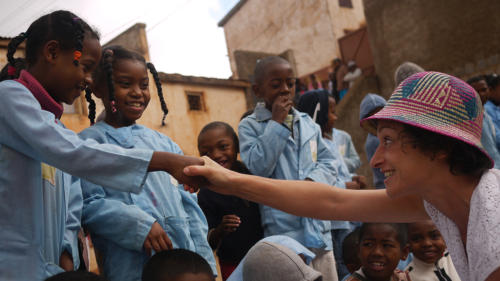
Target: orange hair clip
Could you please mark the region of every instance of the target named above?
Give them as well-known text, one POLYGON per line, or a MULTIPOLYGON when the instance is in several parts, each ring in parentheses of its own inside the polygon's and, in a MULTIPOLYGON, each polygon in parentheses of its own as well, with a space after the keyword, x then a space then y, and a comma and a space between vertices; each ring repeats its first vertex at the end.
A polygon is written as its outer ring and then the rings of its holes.
POLYGON ((83 54, 79 51, 74 51, 74 59, 75 61, 79 61, 82 55, 83 54))

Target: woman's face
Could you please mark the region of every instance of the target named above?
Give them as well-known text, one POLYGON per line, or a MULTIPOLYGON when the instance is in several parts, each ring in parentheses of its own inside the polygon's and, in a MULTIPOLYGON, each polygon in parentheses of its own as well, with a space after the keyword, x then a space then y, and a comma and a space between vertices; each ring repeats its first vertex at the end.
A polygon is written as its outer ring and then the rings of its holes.
POLYGON ((385 177, 384 183, 386 187, 388 195, 392 197, 405 195, 414 194, 424 186, 427 181, 432 179, 436 162, 417 148, 414 141, 413 141, 403 133, 404 127, 401 123, 387 120, 380 120, 378 123, 377 135, 379 139, 380 143, 370 163, 373 168, 379 168, 385 177))

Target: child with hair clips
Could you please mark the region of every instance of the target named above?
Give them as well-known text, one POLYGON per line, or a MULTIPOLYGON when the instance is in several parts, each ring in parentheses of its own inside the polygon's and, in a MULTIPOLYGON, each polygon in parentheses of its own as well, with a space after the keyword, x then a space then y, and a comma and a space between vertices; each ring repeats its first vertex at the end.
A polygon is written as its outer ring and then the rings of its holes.
MULTIPOLYGON (((3 106, 0 115, 0 204, 0 280, 42 280, 60 271, 60 258, 68 248, 63 245, 64 231, 76 221, 69 221, 68 206, 74 206, 68 193, 69 184, 73 183, 68 175, 64 175, 55 169, 101 184, 107 183, 114 189, 139 192, 148 171, 166 170, 174 174, 180 179, 194 185, 200 182, 183 176, 181 168, 189 163, 201 163, 197 159, 181 157, 175 154, 148 150, 126 150, 117 146, 98 144, 94 141, 83 141, 73 132, 64 128, 59 120, 63 110, 62 102, 71 104, 91 81, 90 74, 100 59, 101 51, 98 35, 80 18, 68 11, 55 11, 40 18, 31 24, 27 31, 12 39, 8 47, 8 78, 15 78, 21 58, 13 58, 17 46, 26 40, 25 70, 20 71, 18 79, 0 82, 0 101, 3 106), (56 189, 49 192, 45 181, 49 181, 56 189), (66 185, 62 189, 61 182, 66 185)), ((68 268, 77 265, 78 261, 74 259, 68 268)), ((65 252, 69 254, 75 258, 75 253, 65 252)))
POLYGON ((386 189, 378 190, 345 190, 318 183, 299 181, 281 181, 240 174, 222 168, 208 158, 204 158, 205 165, 185 167, 184 172, 189 175, 202 175, 212 183, 206 186, 218 192, 237 196, 299 215, 328 219, 338 219, 381 222, 414 222, 431 219, 442 234, 461 280, 480 281, 491 281, 500 280, 500 242, 498 238, 500 221, 500 171, 492 168, 494 163, 481 145, 482 117, 482 106, 480 98, 473 88, 463 81, 450 75, 437 72, 420 72, 407 78, 397 87, 384 108, 375 114, 361 121, 364 126, 377 135, 380 143, 371 161, 371 166, 379 169, 384 173, 386 189))
MULTIPOLYGON (((295 80, 292 68, 286 60, 280 57, 272 56, 261 59, 257 62, 254 73, 255 80, 252 87, 256 95, 265 101, 257 105, 253 113, 242 120, 239 125, 240 151, 242 160, 253 174, 278 179, 316 181, 328 184, 334 184, 337 172, 333 164, 335 159, 323 140, 319 126, 306 114, 295 110, 292 106, 295 88, 295 80)), ((261 214, 264 236, 277 235, 286 235, 295 239, 313 251, 317 255, 312 266, 323 274, 323 281, 338 280, 333 253, 330 222, 292 215, 261 204, 261 214)))
MULTIPOLYGON (((215 261, 207 240, 207 222, 197 203, 196 196, 184 190, 170 174, 163 172, 149 174, 140 193, 136 194, 121 192, 109 189, 107 184, 98 185, 87 181, 82 181, 84 203, 82 221, 91 234, 96 248, 102 256, 105 276, 112 281, 140 280, 143 267, 153 252, 158 252, 175 248, 183 248, 199 253, 212 265, 212 271, 216 272, 215 261)), ((94 94, 103 101, 106 114, 103 120, 84 130, 79 135, 84 139, 93 139, 100 143, 110 143, 126 148, 162 150, 182 155, 180 147, 166 136, 136 123, 147 107, 150 100, 148 68, 153 75, 160 99, 163 100, 161 86, 158 75, 153 65, 146 62, 141 55, 119 46, 111 46, 104 49, 103 58, 93 75, 94 82, 92 88, 94 94)), ((167 107, 163 103, 164 115, 167 107)))
MULTIPOLYGON (((208 222, 209 228, 208 240, 212 248, 217 251, 221 271, 222 279, 226 280, 252 246, 263 237, 263 233, 259 208, 257 204, 237 197, 219 194, 208 189, 201 189, 198 194, 198 202, 205 214, 208 222)), ((250 173, 243 163, 237 160, 237 155, 239 151, 239 143, 237 135, 233 129, 229 124, 222 122, 211 122, 202 129, 198 137, 198 148, 200 155, 209 157, 224 167, 240 173, 250 174, 250 173)))

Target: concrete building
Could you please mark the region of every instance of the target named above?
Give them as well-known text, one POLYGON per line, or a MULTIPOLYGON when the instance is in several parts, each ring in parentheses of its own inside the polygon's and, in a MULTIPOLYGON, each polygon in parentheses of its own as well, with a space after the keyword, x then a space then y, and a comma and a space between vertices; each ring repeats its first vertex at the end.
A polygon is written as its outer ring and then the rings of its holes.
MULTIPOLYGON (((150 82, 151 100, 139 123, 167 135, 175 141, 187 155, 198 155, 197 144, 197 136, 203 126, 212 121, 223 121, 236 128, 243 113, 247 111, 247 102, 246 95, 250 86, 248 82, 241 80, 186 76, 178 74, 167 74, 159 72, 159 74, 166 103, 169 109, 169 113, 166 118, 166 126, 161 126, 162 113, 158 96, 151 75, 150 82)), ((131 27, 106 44, 113 45, 120 44, 141 54, 149 61, 149 52, 145 30, 145 25, 140 23, 131 27)), ((88 119, 87 103, 83 94, 72 106, 64 105, 65 111, 61 119, 68 128, 78 132, 88 127, 90 123, 88 119)), ((11 38, 0 38, 0 68, 6 64, 6 47, 11 38)), ((102 111, 103 107, 99 100, 96 100, 97 108, 97 116, 102 111)), ((21 50, 16 57, 24 55, 21 50)))
POLYGON ((338 44, 338 39, 351 31, 357 30, 364 22, 363 5, 361 0, 278 0, 274 1, 252 0, 241 0, 218 24, 224 29, 232 73, 234 77, 249 79, 247 72, 241 70, 246 67, 253 70, 255 63, 255 56, 260 57, 267 54, 284 54, 295 67, 297 77, 301 77, 329 67, 332 60, 341 55, 338 44))

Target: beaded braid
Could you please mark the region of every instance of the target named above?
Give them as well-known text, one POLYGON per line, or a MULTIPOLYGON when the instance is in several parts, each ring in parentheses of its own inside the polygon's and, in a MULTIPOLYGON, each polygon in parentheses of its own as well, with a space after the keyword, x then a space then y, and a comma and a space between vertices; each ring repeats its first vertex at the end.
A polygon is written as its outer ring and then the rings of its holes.
POLYGON ((92 126, 95 122, 96 109, 96 105, 93 99, 92 98, 92 90, 88 87, 86 88, 85 89, 85 97, 88 103, 88 111, 89 109, 88 117, 90 121, 90 122, 92 126))
POLYGON ((153 76, 157 90, 163 113, 162 121, 161 125, 165 127, 165 119, 168 113, 168 109, 165 101, 163 95, 162 86, 159 77, 158 72, 157 72, 155 67, 154 66, 151 62, 145 63, 153 76))
POLYGON ((24 41, 25 41, 27 37, 27 33, 23 32, 17 36, 12 39, 9 43, 7 49, 8 49, 7 53, 8 67, 7 73, 8 71, 8 79, 12 79, 16 78, 18 72, 19 72, 17 68, 21 65, 25 64, 24 63, 24 59, 18 58, 14 58, 14 55, 16 51, 18 46, 24 41))
POLYGON ((108 49, 104 51, 103 58, 103 68, 105 72, 107 80, 108 91, 109 95, 109 99, 112 111, 114 113, 117 111, 116 106, 114 86, 113 75, 113 51, 108 49))

